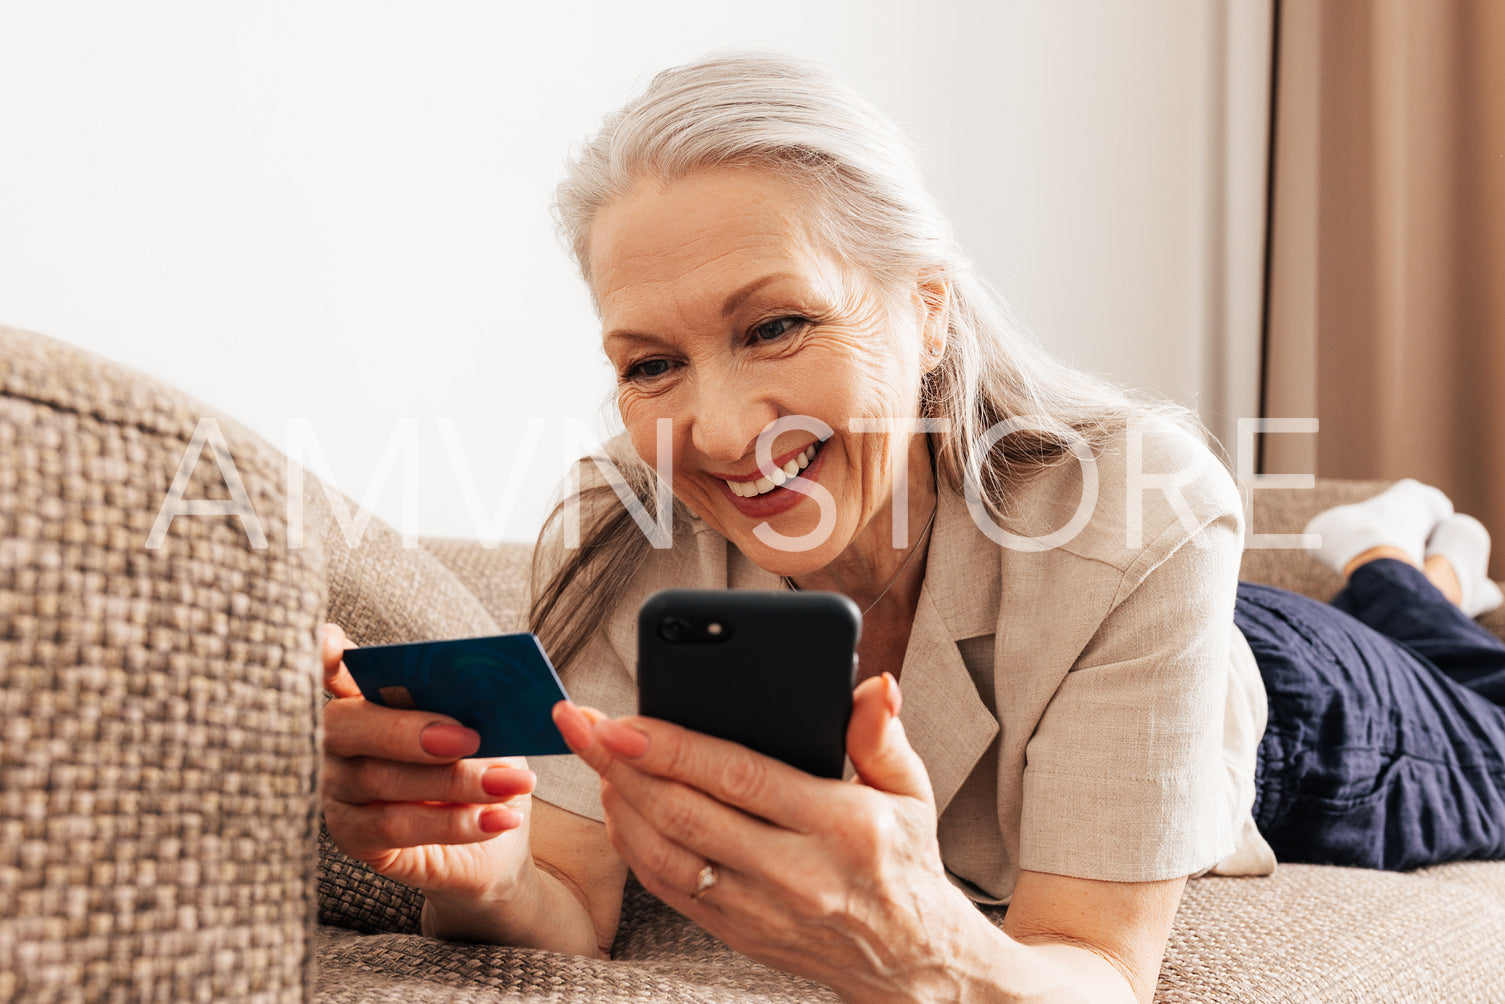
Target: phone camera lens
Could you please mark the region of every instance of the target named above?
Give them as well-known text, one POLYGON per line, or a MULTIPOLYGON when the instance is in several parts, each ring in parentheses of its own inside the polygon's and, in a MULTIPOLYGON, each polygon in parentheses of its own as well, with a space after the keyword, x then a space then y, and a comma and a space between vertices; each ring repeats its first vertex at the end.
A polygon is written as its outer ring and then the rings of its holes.
POLYGON ((659 627, 659 634, 665 640, 672 643, 683 641, 689 633, 689 625, 685 620, 675 617, 663 619, 659 627))

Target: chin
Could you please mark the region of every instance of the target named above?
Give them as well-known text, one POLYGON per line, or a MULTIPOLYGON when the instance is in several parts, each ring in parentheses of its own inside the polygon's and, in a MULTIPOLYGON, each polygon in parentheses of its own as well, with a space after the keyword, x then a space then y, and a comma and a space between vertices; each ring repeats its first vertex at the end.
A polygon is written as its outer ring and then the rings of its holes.
MULTIPOLYGON (((816 571, 829 565, 841 551, 840 541, 843 537, 839 523, 824 540, 812 546, 791 550, 784 549, 764 542, 753 533, 752 528, 730 540, 751 560, 760 567, 774 574, 794 577, 816 571)), ((799 527, 780 527, 777 521, 770 521, 770 528, 786 536, 799 537, 804 531, 799 527)))

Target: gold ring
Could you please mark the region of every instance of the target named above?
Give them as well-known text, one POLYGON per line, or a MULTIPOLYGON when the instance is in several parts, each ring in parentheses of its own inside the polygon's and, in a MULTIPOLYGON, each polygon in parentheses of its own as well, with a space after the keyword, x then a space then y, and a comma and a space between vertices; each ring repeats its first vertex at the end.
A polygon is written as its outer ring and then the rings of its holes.
POLYGON ((716 885, 719 876, 715 864, 707 863, 698 873, 696 887, 689 897, 693 900, 699 900, 716 885))

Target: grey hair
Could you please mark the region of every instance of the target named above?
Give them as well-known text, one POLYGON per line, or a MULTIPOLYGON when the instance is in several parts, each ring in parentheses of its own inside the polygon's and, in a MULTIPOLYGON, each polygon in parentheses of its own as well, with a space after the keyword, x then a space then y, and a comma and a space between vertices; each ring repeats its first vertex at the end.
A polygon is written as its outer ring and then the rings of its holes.
MULTIPOLYGON (((646 178, 672 181, 699 170, 730 166, 769 170, 808 192, 811 231, 845 264, 891 291, 920 280, 947 289, 947 339, 941 361, 921 381, 920 417, 948 420, 949 433, 930 433, 937 477, 955 490, 971 487, 996 519, 1007 519, 1010 492, 1029 476, 1063 459, 1076 439, 1101 450, 1129 421, 1153 413, 1194 428, 1196 419, 1167 402, 1143 399, 1054 359, 1010 314, 1002 299, 975 273, 937 202, 926 189, 916 152, 902 132, 835 72, 817 63, 768 52, 720 52, 656 75, 643 93, 607 118, 595 136, 576 151, 556 192, 555 213, 561 235, 588 285, 592 285, 590 242, 596 216, 646 178), (987 450, 984 434, 998 422, 1028 416, 1031 424, 987 450)), ((581 610, 577 603, 560 603, 569 579, 579 575, 609 604, 649 546, 630 519, 605 519, 576 556, 552 572, 549 584, 536 591, 529 617, 536 631, 581 610)), ((641 470, 623 470, 649 506, 654 473, 640 462, 641 470)), ((564 628, 571 656, 584 639, 564 628)))

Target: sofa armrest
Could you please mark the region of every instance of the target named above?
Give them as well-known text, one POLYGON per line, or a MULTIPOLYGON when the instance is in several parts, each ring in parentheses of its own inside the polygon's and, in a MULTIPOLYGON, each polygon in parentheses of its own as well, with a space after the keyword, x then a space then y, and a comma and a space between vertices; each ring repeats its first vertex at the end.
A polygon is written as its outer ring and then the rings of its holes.
MULTIPOLYGON (((316 627, 322 619, 324 576, 320 550, 286 547, 283 463, 277 453, 227 419, 219 418, 231 458, 269 545, 258 548, 238 515, 177 517, 156 549, 146 543, 201 419, 216 413, 144 376, 49 339, 0 326, 0 1000, 305 1000, 312 996, 318 706, 316 627)), ((183 494, 188 499, 225 498, 227 481, 207 450, 183 494)))

